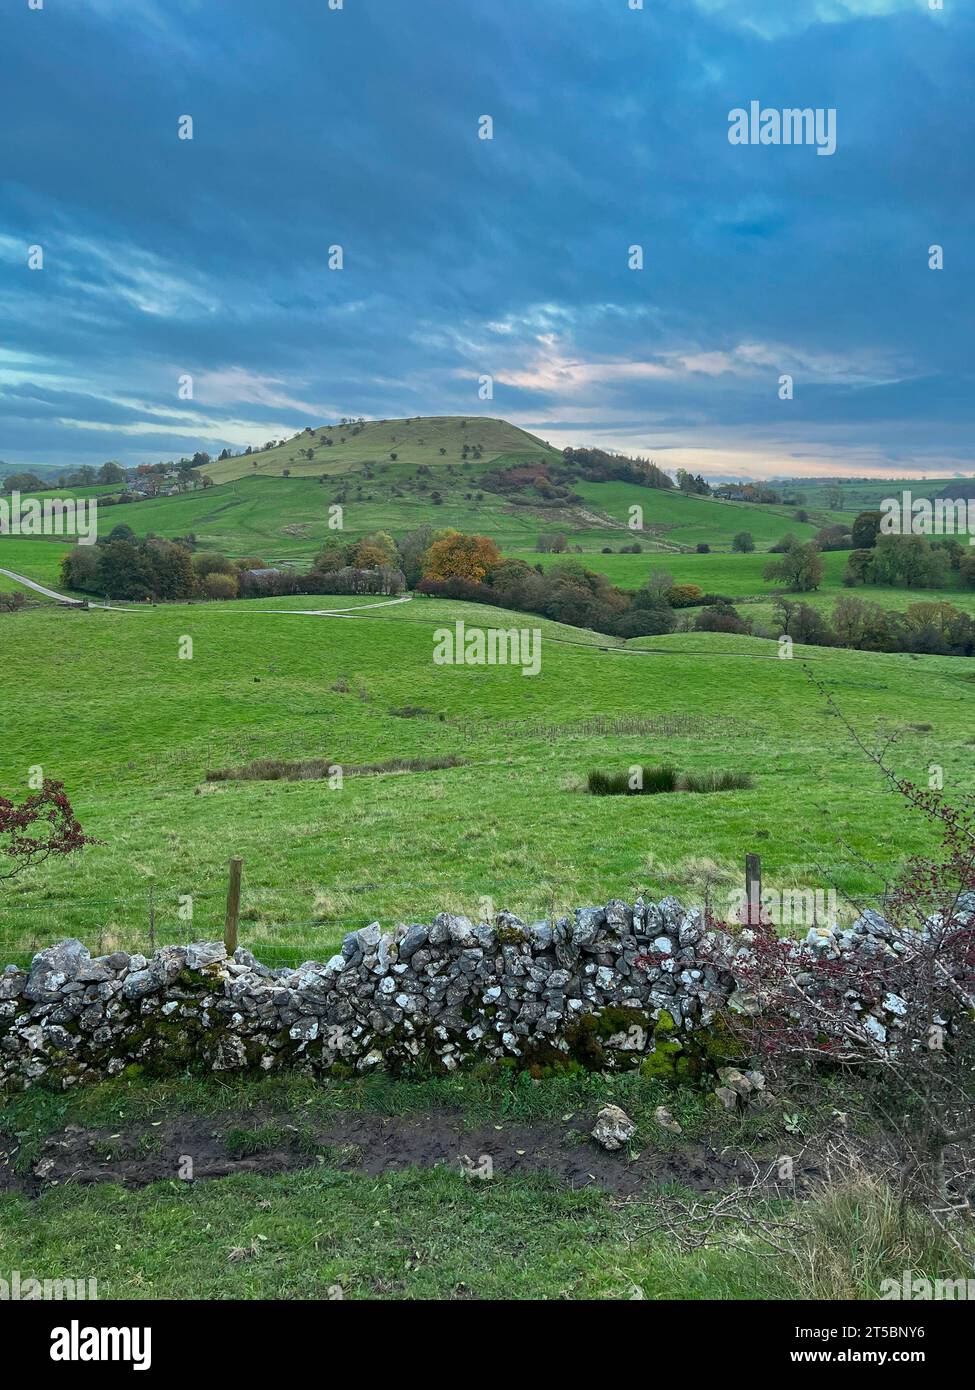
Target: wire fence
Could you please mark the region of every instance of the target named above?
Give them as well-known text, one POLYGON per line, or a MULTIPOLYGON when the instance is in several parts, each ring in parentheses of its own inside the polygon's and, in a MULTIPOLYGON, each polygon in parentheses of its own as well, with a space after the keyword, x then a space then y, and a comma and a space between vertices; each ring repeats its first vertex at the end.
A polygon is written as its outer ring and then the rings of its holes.
MULTIPOLYGON (((481 920, 509 907, 523 917, 552 919, 568 914, 587 897, 592 904, 614 898, 655 900, 670 893, 710 908, 720 918, 726 911, 734 886, 725 878, 665 887, 641 864, 631 876, 614 871, 611 883, 585 894, 574 884, 543 875, 496 874, 492 891, 485 891, 486 876, 477 884, 427 880, 387 880, 331 888, 342 910, 316 911, 305 917, 278 914, 268 904, 248 905, 246 890, 237 940, 270 966, 293 966, 334 953, 345 935, 377 920, 387 929, 401 923, 428 923, 444 909, 481 920)), ((0 970, 4 963, 25 964, 39 949, 67 936, 77 936, 96 956, 121 950, 149 955, 161 947, 199 939, 217 940, 225 933, 226 890, 186 894, 164 890, 154 881, 141 891, 110 897, 32 898, 0 903, 0 970)), ((835 894, 848 912, 884 907, 885 891, 880 885, 874 892, 835 894)), ((841 868, 853 869, 861 879, 869 868, 853 858, 833 863, 833 886, 841 868)), ((812 926, 826 914, 817 896, 812 911, 812 926)), ((887 876, 886 866, 875 866, 879 886, 887 876)), ((812 893, 809 887, 781 892, 812 893)), ((832 885, 819 884, 817 894, 832 885)), ((746 879, 738 881, 750 893, 746 879)))

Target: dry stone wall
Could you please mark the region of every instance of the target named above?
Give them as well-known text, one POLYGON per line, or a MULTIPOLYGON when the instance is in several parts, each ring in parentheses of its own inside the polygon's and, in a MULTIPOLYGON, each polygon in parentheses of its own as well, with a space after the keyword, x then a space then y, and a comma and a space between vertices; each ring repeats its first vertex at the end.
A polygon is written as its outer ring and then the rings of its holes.
MULTIPOLYGON (((269 969, 243 948, 228 957, 221 942, 162 947, 150 958, 118 952, 97 958, 73 938, 38 952, 27 970, 9 966, 0 977, 0 1091, 14 1091, 36 1082, 63 1089, 117 1075, 134 1066, 156 1075, 198 1068, 221 1072, 291 1068, 342 1075, 415 1066, 449 1070, 480 1061, 544 1068, 574 1063, 604 1069, 642 1065, 656 1074, 681 1074, 700 1065, 700 1048, 735 989, 734 962, 743 944, 707 928, 702 911, 669 899, 577 909, 573 918, 527 923, 505 912, 490 926, 443 912, 429 925, 402 925, 384 934, 376 922, 346 936, 340 952, 324 963, 309 961, 296 968, 269 969)), ((876 914, 866 914, 852 930, 818 939, 802 949, 876 949, 884 927, 876 914)))

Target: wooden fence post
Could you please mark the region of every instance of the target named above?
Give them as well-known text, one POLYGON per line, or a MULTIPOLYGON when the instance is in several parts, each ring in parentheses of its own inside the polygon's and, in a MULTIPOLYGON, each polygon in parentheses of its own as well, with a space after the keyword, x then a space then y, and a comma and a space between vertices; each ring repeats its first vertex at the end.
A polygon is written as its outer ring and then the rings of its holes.
POLYGON ((761 885, 761 857, 756 854, 747 854, 745 867, 746 881, 747 925, 760 925, 762 912, 761 903, 762 890, 761 885))
POLYGON ((224 941, 228 955, 232 955, 237 947, 241 888, 242 858, 235 857, 230 859, 226 918, 225 922, 224 941))

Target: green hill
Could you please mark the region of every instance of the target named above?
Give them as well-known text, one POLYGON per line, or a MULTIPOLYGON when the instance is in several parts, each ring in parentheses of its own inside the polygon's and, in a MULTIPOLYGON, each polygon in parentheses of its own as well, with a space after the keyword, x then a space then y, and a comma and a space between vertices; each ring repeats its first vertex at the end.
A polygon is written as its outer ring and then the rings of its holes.
POLYGON ((203 470, 217 483, 255 475, 282 475, 287 468, 291 476, 316 476, 375 471, 399 472, 422 465, 439 469, 467 464, 470 472, 480 471, 491 461, 512 454, 520 461, 559 457, 559 452, 542 440, 501 419, 475 416, 424 417, 374 421, 350 421, 307 429, 300 434, 259 452, 215 461, 203 470))

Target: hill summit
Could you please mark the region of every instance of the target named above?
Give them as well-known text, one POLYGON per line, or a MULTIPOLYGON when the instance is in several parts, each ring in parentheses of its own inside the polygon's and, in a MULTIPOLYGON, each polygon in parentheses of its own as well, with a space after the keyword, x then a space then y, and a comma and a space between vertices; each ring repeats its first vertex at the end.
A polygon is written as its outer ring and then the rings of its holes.
POLYGON ((306 429, 287 440, 273 442, 262 450, 224 456, 206 465, 204 471, 216 484, 251 476, 332 476, 400 466, 437 468, 466 463, 489 463, 502 457, 517 462, 558 458, 560 452, 537 437, 501 419, 473 415, 374 420, 350 419, 306 429))

